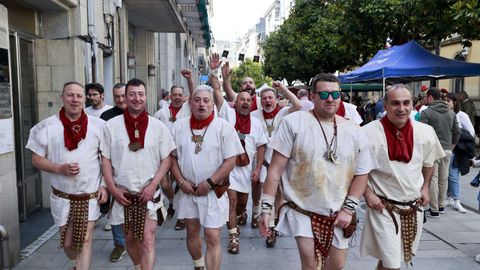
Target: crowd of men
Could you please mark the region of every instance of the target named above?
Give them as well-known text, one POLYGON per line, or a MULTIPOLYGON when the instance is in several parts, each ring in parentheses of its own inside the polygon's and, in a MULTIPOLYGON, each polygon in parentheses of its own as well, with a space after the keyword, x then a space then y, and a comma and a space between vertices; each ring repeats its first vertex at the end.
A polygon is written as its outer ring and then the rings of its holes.
POLYGON ((71 262, 71 269, 89 269, 92 250, 92 232, 102 204, 112 231, 114 246, 110 260, 118 262, 127 251, 135 269, 153 269, 155 262, 155 231, 167 218, 178 217, 175 229, 186 231, 186 245, 195 270, 221 268, 222 255, 221 238, 222 228, 226 223, 229 239, 227 251, 233 255, 241 252, 240 227, 248 222, 247 203, 251 195, 252 203, 250 225, 266 238, 265 247, 274 248, 279 234, 295 237, 303 269, 341 269, 345 266, 350 240, 356 229, 356 211, 363 196, 367 205, 360 247, 361 254, 379 259, 377 269, 400 269, 402 263, 411 263, 418 246, 424 219, 424 207, 430 205, 429 216, 436 216, 445 206, 447 192, 445 179, 453 147, 458 141, 459 131, 455 116, 440 99, 439 90, 432 88, 429 92, 429 108, 420 113, 420 122, 411 117, 414 106, 411 89, 399 83, 390 87, 383 98, 384 117, 360 127, 362 121, 354 105, 342 101, 339 80, 332 74, 320 73, 313 78, 310 91, 299 91, 298 97, 277 80, 257 95, 254 79, 245 76, 238 94, 233 91, 229 62, 222 63, 219 55, 213 54, 210 60, 210 85, 195 86, 190 70, 181 71, 188 84, 187 94, 181 86, 172 86, 168 95, 162 96, 162 108, 151 117, 146 110, 148 88, 138 78, 113 87, 115 107, 104 104, 103 87, 98 83, 85 86, 77 82, 65 82, 61 96, 64 105, 58 113, 40 122, 32 128, 27 146, 33 153, 33 164, 46 173, 52 187, 51 212, 61 235, 60 243, 71 262), (289 105, 281 106, 277 100, 279 93, 287 99, 289 105), (93 106, 84 109, 87 96, 93 106), (223 86, 219 80, 219 73, 223 79, 223 86))

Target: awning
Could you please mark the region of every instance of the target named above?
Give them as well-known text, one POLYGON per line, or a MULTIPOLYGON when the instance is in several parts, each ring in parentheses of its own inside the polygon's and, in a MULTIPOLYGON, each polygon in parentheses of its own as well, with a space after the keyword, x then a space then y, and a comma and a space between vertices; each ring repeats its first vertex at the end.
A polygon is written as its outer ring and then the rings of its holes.
POLYGON ((341 91, 348 92, 351 90, 354 92, 359 92, 378 91, 382 91, 383 89, 383 85, 379 83, 353 83, 351 84, 347 83, 343 83, 345 84, 340 84, 341 91))

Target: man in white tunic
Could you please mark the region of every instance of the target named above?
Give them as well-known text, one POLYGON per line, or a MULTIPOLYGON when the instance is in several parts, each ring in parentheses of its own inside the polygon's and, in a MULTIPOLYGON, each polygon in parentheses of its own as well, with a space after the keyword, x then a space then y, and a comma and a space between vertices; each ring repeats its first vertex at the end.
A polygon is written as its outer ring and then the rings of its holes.
POLYGON ((55 224, 59 227, 61 236, 61 243, 67 256, 71 261, 73 269, 81 270, 90 268, 92 236, 95 221, 100 217, 99 203, 105 202, 108 196, 104 187, 99 187, 101 183, 101 171, 99 155, 99 148, 103 137, 102 134, 104 121, 98 118, 86 115, 83 109, 85 102, 85 94, 83 86, 76 82, 69 82, 64 85, 61 96, 63 106, 59 113, 44 120, 34 126, 30 131, 29 141, 25 147, 33 151, 32 160, 33 165, 43 171, 45 177, 49 180, 52 187, 52 193, 50 197, 51 210, 55 224))
POLYGON ((378 166, 367 144, 367 139, 355 122, 336 115, 340 100, 339 81, 333 74, 319 74, 313 79, 311 97, 315 109, 308 112, 304 111, 296 112, 284 117, 271 144, 274 151, 262 195, 262 214, 260 222, 260 232, 264 237, 272 233, 268 228, 268 223, 274 202, 274 196, 281 181, 284 198, 287 202, 281 207, 277 229, 284 234, 295 236, 303 270, 314 269, 321 265, 328 269, 342 269, 345 264, 350 234, 345 234, 342 229, 348 228, 351 222, 356 220, 353 215, 367 184, 369 170, 378 166))
POLYGON ((445 155, 432 127, 409 119, 410 113, 413 107, 411 92, 405 85, 394 85, 386 94, 384 100, 386 115, 382 120, 371 122, 362 128, 368 137, 370 146, 380 166, 370 172, 368 186, 364 195, 368 206, 363 229, 360 250, 362 255, 371 255, 379 260, 377 269, 400 269, 402 260, 409 264, 418 246, 423 224, 423 213, 421 206, 429 205, 429 186, 433 171, 434 161, 445 155))
POLYGON ((163 123, 153 117, 147 115, 145 108, 147 99, 145 85, 141 80, 133 79, 126 84, 126 92, 127 108, 123 114, 112 119, 107 122, 104 129, 104 139, 101 146, 102 154, 102 165, 104 177, 109 190, 115 199, 112 209, 111 220, 112 225, 123 224, 125 233, 126 245, 129 255, 133 262, 135 269, 153 269, 155 258, 155 230, 157 225, 167 215, 162 203, 160 190, 158 189, 161 179, 165 176, 171 165, 170 153, 174 150, 175 146, 170 133, 163 123))
POLYGON ((172 172, 181 189, 179 193, 178 210, 178 217, 185 220, 187 235, 187 248, 192 258, 195 269, 200 270, 206 268, 210 270, 219 270, 221 263, 221 253, 220 238, 221 228, 228 219, 228 198, 223 192, 227 191, 220 186, 225 184, 229 174, 234 167, 236 156, 243 153, 243 148, 233 127, 226 121, 215 116, 213 111, 214 105, 212 88, 202 85, 197 87, 189 101, 192 113, 191 118, 184 118, 175 122, 173 129, 173 137, 177 146, 176 157, 173 162, 172 172), (204 236, 207 247, 204 261, 202 254, 202 244, 200 232, 202 226, 204 230, 204 236))
MULTIPOLYGON (((251 115, 259 119, 267 136, 268 142, 265 157, 264 165, 261 170, 259 182, 257 183, 252 183, 252 191, 253 207, 252 224, 258 223, 258 217, 260 213, 260 209, 259 202, 262 190, 262 186, 265 181, 267 173, 267 169, 271 159, 273 151, 270 146, 270 142, 274 136, 279 125, 285 116, 290 113, 301 110, 302 105, 299 99, 289 90, 276 80, 272 85, 275 88, 267 88, 263 89, 260 95, 262 108, 251 112, 251 115), (278 105, 277 98, 277 91, 279 92, 290 101, 291 106, 282 108, 278 105)), ((272 232, 266 240, 266 247, 274 247, 276 240, 276 232, 274 231, 275 223, 274 225, 275 215, 271 215, 270 228, 272 232)), ((281 199, 280 190, 279 190, 276 202, 276 209, 281 205, 281 199)), ((273 212, 276 213, 275 209, 273 212)))
POLYGON ((239 244, 239 232, 237 226, 237 216, 241 216, 245 212, 249 194, 251 191, 251 182, 259 182, 259 176, 264 158, 265 148, 267 141, 266 135, 260 122, 257 118, 250 116, 250 111, 252 98, 248 92, 240 92, 236 97, 234 109, 229 106, 224 101, 220 88, 217 77, 211 75, 210 80, 214 89, 216 106, 219 110, 218 115, 233 125, 243 146, 245 153, 237 156, 235 167, 230 174, 229 178, 231 184, 228 190, 229 206, 229 220, 227 224, 230 239, 228 247, 228 252, 232 254, 238 254, 240 249, 239 244), (253 162, 256 155, 255 165, 253 162))

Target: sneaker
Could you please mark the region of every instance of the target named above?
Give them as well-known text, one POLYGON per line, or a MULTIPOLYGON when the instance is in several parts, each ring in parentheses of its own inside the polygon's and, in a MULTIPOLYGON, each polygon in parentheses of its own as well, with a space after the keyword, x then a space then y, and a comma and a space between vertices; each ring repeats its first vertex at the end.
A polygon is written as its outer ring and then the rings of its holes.
POLYGON ((445 207, 439 207, 439 209, 438 213, 440 214, 444 214, 445 212, 445 207))
POLYGON ((184 230, 185 228, 184 220, 182 219, 178 219, 175 225, 175 230, 184 230))
POLYGON ((439 219, 439 212, 435 212, 430 209, 429 209, 425 211, 425 215, 431 218, 435 219, 439 219))
POLYGON ((479 264, 480 262, 480 254, 479 254, 477 255, 476 255, 475 259, 479 264))
POLYGON ((107 220, 103 228, 104 231, 111 231, 112 229, 111 225, 108 219, 107 220))
POLYGON ((445 202, 446 206, 450 205, 454 206, 454 199, 452 197, 448 197, 445 202))
POLYGON ((121 260, 126 253, 126 250, 124 246, 115 246, 115 247, 110 256, 110 261, 113 262, 117 262, 121 260))
POLYGON ((458 200, 454 200, 454 209, 461 213, 465 213, 467 212, 463 207, 460 201, 458 200))

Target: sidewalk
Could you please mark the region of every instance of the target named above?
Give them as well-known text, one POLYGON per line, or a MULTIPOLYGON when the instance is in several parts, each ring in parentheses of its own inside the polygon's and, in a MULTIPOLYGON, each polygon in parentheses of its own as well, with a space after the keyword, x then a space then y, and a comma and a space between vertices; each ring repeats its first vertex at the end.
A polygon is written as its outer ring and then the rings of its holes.
MULTIPOLYGON (((413 260, 413 266, 408 269, 436 270, 461 270, 480 269, 480 264, 474 260, 475 255, 480 253, 480 214, 474 209, 478 209, 476 198, 478 190, 469 186, 469 182, 477 173, 479 169, 472 169, 470 173, 462 178, 462 200, 469 209, 465 215, 454 210, 449 206, 446 213, 436 220, 429 218, 424 227, 419 248, 413 260)), ((227 253, 228 236, 225 227, 222 234, 222 269, 266 269, 285 270, 300 269, 300 262, 295 241, 292 237, 282 237, 278 239, 276 247, 272 249, 265 248, 265 241, 259 236, 258 231, 250 228, 250 223, 245 226, 241 227, 240 244, 240 254, 232 255, 227 253)), ((158 228, 156 234, 156 252, 157 256, 155 269, 193 269, 192 262, 185 245, 185 231, 174 231, 175 220, 168 220, 163 226, 158 228)), ((52 229, 53 236, 45 235, 46 242, 29 257, 23 260, 15 269, 19 270, 28 269, 47 269, 52 270, 67 269, 68 261, 62 250, 58 249, 59 236, 56 229, 52 229)), ((113 247, 111 232, 106 232, 102 230, 105 219, 95 229, 94 236, 91 269, 105 270, 109 269, 134 270, 131 261, 127 254, 120 262, 110 263, 109 257, 113 247)), ((352 242, 353 247, 349 251, 346 269, 358 270, 375 269, 376 261, 370 257, 360 257, 359 253, 360 231, 358 231, 352 242)), ((363 223, 363 210, 359 211, 360 227, 363 223)), ((404 264, 401 269, 407 269, 404 264)))

